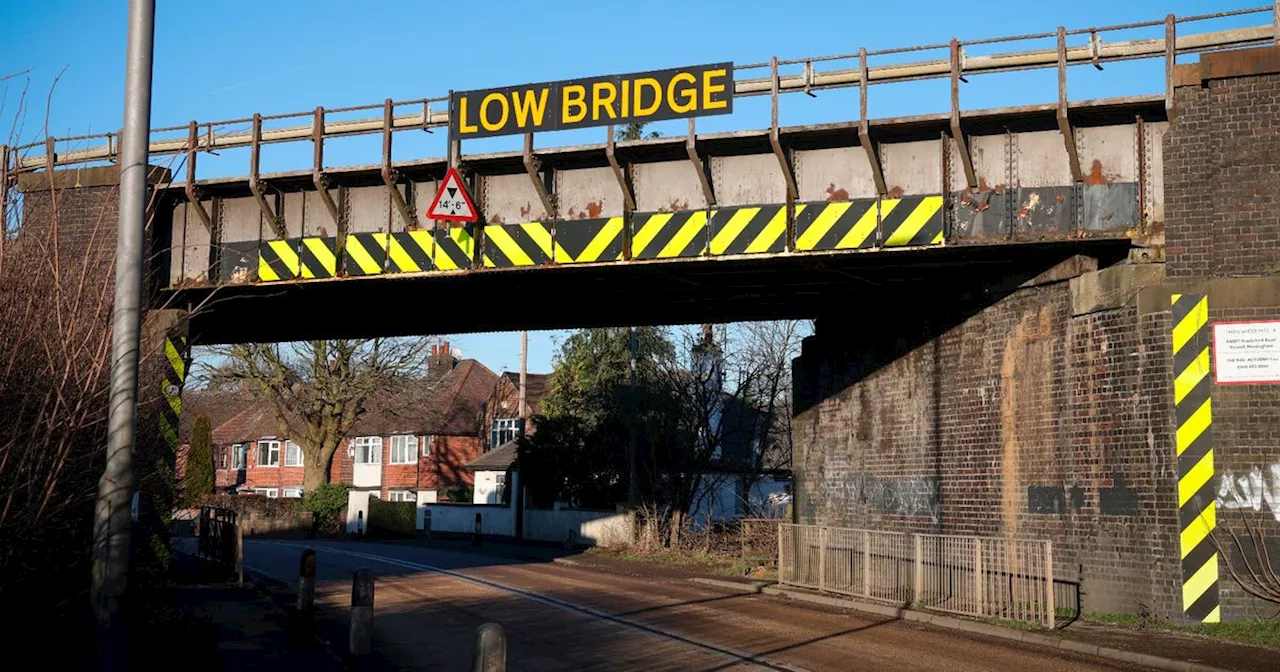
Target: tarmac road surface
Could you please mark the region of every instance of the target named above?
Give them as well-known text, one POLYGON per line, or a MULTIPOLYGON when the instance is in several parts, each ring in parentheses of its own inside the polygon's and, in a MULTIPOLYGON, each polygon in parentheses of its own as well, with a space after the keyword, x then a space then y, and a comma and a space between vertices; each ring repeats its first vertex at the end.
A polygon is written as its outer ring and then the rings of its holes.
POLYGON ((296 586, 299 553, 309 546, 317 549, 317 603, 326 618, 345 620, 350 601, 352 572, 361 567, 373 568, 376 576, 373 648, 400 669, 468 670, 476 627, 492 621, 503 625, 508 636, 508 668, 517 671, 572 670, 845 670, 942 671, 1013 670, 1101 670, 1144 669, 1080 655, 857 613, 803 606, 772 597, 732 593, 683 581, 628 576, 557 563, 533 563, 431 548, 362 542, 277 542, 245 540, 245 567, 296 586))

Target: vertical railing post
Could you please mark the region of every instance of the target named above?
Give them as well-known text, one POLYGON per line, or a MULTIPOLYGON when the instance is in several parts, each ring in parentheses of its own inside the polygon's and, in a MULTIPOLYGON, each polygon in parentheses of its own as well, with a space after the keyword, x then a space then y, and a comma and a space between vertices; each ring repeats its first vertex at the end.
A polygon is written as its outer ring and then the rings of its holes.
POLYGON ((369 567, 361 567, 353 573, 348 649, 355 667, 360 669, 366 666, 361 663, 366 663, 371 650, 372 622, 374 606, 374 575, 369 567))
POLYGON ((974 607, 977 616, 985 616, 985 609, 984 582, 982 560, 982 539, 976 536, 974 539, 975 548, 974 561, 974 607))
POLYGON ((482 625, 477 629, 472 664, 472 672, 506 672, 507 645, 505 631, 501 625, 494 623, 487 623, 482 625))
POLYGON ((864 529, 863 533, 863 576, 864 596, 871 597, 871 589, 870 585, 871 577, 871 569, 870 532, 864 529))
POLYGON ((305 632, 311 632, 314 628, 314 597, 316 570, 316 550, 307 547, 302 553, 300 558, 298 591, 296 607, 299 621, 299 627, 305 632))
POLYGON ((827 527, 819 527, 819 547, 820 551, 819 560, 819 591, 825 590, 826 576, 827 534, 827 527))
POLYGON ((777 549, 778 554, 777 569, 778 580, 779 584, 785 584, 784 559, 784 523, 777 524, 777 549))
POLYGON ((917 607, 922 606, 923 598, 923 583, 924 579, 923 562, 923 540, 921 534, 914 534, 914 557, 915 563, 914 570, 914 590, 913 601, 917 607))
POLYGON ((1052 543, 1046 539, 1044 556, 1045 566, 1046 598, 1047 610, 1047 623, 1050 630, 1055 629, 1054 579, 1053 568, 1052 543))
POLYGON ((243 527, 237 523, 234 526, 234 568, 238 585, 243 585, 243 527))

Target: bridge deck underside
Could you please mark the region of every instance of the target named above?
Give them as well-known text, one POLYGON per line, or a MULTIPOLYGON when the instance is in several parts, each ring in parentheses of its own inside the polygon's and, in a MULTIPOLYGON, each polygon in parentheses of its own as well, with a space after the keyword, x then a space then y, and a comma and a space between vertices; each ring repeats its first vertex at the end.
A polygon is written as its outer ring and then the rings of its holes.
POLYGON ((937 305, 977 301, 1035 277, 1063 260, 1079 254, 1093 256, 1105 264, 1123 259, 1132 243, 1126 238, 1102 238, 1072 241, 919 249, 867 254, 780 255, 768 257, 533 268, 484 273, 462 272, 395 276, 359 281, 338 280, 191 288, 163 292, 160 300, 176 307, 199 307, 192 314, 192 337, 197 344, 546 329, 644 324, 654 325, 836 316, 874 326, 878 311, 919 311, 937 305))

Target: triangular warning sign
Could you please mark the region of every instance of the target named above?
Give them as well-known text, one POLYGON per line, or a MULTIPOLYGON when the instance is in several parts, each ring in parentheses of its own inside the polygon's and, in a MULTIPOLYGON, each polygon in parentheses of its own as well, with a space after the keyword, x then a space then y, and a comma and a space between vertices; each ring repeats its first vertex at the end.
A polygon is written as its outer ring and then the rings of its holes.
POLYGON ((455 168, 450 167, 426 214, 428 219, 474 222, 478 219, 476 209, 458 173, 455 168))

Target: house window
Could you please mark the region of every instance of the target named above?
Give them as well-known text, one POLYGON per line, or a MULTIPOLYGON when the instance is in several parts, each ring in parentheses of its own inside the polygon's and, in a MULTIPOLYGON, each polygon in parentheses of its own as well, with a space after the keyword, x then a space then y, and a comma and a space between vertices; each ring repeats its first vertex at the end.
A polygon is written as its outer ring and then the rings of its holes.
POLYGON ((239 470, 246 468, 247 452, 247 444, 236 444, 230 447, 232 458, 232 468, 239 470))
POLYGON ((505 487, 506 479, 506 473, 504 472, 502 473, 496 473, 494 476, 494 481, 495 485, 499 488, 505 487))
POLYGON ((286 441, 285 466, 294 467, 303 466, 303 454, 300 445, 292 441, 286 441))
POLYGON ((382 437, 359 437, 354 440, 353 445, 353 451, 356 464, 380 464, 382 451, 382 437))
POLYGON ((388 493, 388 501, 395 502, 416 502, 416 496, 415 492, 408 490, 390 490, 388 493))
POLYGON ((500 419, 495 419, 491 422, 490 439, 489 449, 494 449, 516 438, 520 420, 517 418, 502 418, 500 419))
POLYGON ((280 441, 274 440, 263 440, 258 442, 258 449, 257 466, 264 467, 275 467, 279 466, 280 456, 280 441))
POLYGON ((299 487, 288 487, 283 489, 283 498, 301 498, 303 493, 303 489, 299 487))
POLYGON ((434 435, 426 435, 423 439, 421 445, 422 453, 422 457, 428 457, 430 454, 431 447, 435 439, 434 435))
POLYGON ((231 447, 227 447, 220 451, 219 452, 219 463, 218 468, 224 469, 227 468, 228 460, 228 456, 231 451, 231 447))
POLYGON ((254 488, 253 491, 256 495, 260 495, 269 498, 278 498, 279 492, 277 488, 254 488))
POLYGON ((416 460, 417 446, 417 437, 413 435, 397 435, 391 437, 390 460, 391 464, 411 464, 416 460))

